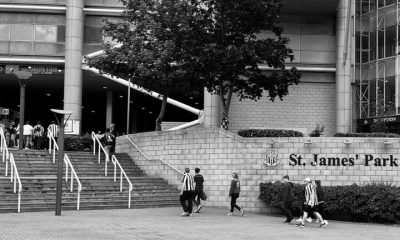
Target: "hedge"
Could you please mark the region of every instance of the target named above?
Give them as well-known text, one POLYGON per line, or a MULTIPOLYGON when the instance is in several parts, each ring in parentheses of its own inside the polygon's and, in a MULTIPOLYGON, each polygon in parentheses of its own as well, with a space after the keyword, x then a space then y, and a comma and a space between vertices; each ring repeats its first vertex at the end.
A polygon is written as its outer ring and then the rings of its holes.
POLYGON ((291 130, 271 129, 246 129, 244 130, 237 131, 239 136, 250 138, 253 137, 303 137, 303 133, 296 131, 291 130))
POLYGON ((376 138, 399 138, 400 136, 399 134, 393 133, 375 132, 373 133, 337 133, 333 136, 338 137, 359 137, 376 138))
MULTIPOLYGON (((391 224, 400 223, 400 188, 383 184, 371 184, 362 186, 354 184, 347 186, 322 186, 325 194, 325 218, 330 219, 364 222, 387 223, 391 224)), ((284 183, 278 182, 274 183, 269 182, 260 184, 260 192, 259 199, 266 203, 268 206, 281 208, 283 205, 284 183)), ((304 185, 294 184, 295 188, 295 200, 293 203, 294 214, 298 216, 303 215, 301 210, 304 199, 304 185)))
POLYGON ((66 136, 64 140, 64 147, 66 151, 89 151, 91 150, 92 140, 90 137, 82 136, 66 136))

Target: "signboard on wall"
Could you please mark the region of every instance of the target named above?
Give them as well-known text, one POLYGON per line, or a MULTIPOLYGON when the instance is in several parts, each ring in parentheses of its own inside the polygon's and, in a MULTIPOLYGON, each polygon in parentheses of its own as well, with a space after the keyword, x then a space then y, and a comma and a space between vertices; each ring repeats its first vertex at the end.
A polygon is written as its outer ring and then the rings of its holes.
POLYGON ((65 122, 65 126, 64 130, 65 134, 72 135, 79 135, 80 124, 80 120, 70 119, 69 120, 65 122))
POLYGON ((0 115, 9 115, 9 109, 5 108, 0 108, 0 115))
POLYGON ((51 65, 20 65, 19 68, 20 71, 28 71, 32 73, 34 75, 45 75, 62 74, 64 69, 62 67, 51 65))
POLYGON ((0 74, 5 74, 5 65, 0 65, 0 74))

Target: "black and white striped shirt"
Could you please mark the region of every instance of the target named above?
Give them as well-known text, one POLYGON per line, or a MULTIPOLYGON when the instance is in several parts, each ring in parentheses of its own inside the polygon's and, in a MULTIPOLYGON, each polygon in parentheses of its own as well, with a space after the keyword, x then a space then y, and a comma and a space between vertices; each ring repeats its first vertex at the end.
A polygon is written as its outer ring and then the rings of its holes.
POLYGON ((182 191, 194 191, 194 186, 193 182, 194 184, 193 177, 189 174, 191 173, 185 173, 182 181, 183 185, 182 191))

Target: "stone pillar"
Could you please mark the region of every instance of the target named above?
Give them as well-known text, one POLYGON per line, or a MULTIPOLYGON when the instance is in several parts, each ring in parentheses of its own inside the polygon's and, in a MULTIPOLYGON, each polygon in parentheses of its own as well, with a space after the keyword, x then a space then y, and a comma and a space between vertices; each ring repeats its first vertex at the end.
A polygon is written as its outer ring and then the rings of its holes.
POLYGON ((336 29, 337 39, 336 55, 337 53, 336 64, 336 133, 347 133, 351 131, 351 104, 352 99, 351 97, 352 93, 351 88, 351 54, 350 43, 346 43, 346 34, 349 34, 347 40, 348 42, 351 39, 350 32, 346 33, 346 31, 350 31, 350 29, 347 29, 347 20, 348 10, 351 6, 348 0, 340 0, 340 2, 337 11, 337 25, 336 29), (345 56, 344 52, 347 52, 347 55, 345 56))
POLYGON ((111 123, 112 123, 113 107, 113 93, 109 91, 107 91, 106 111, 106 127, 104 128, 109 128, 111 123))
POLYGON ((73 112, 71 118, 72 118, 80 122, 82 117, 82 109, 81 111, 82 103, 82 66, 83 44, 84 22, 84 14, 83 10, 84 4, 82 0, 66 0, 66 28, 65 51, 65 64, 64 87, 64 110, 71 111, 73 112))
POLYGON ((220 113, 220 99, 219 95, 213 95, 208 92, 207 89, 204 89, 204 127, 207 128, 219 127, 221 118, 220 113))

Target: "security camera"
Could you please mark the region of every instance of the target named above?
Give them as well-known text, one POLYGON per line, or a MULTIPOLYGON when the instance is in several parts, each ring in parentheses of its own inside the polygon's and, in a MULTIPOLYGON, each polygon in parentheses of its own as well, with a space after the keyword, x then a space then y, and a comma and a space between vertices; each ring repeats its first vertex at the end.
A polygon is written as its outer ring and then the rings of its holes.
POLYGON ((13 72, 14 70, 14 68, 10 68, 10 72, 13 72))

